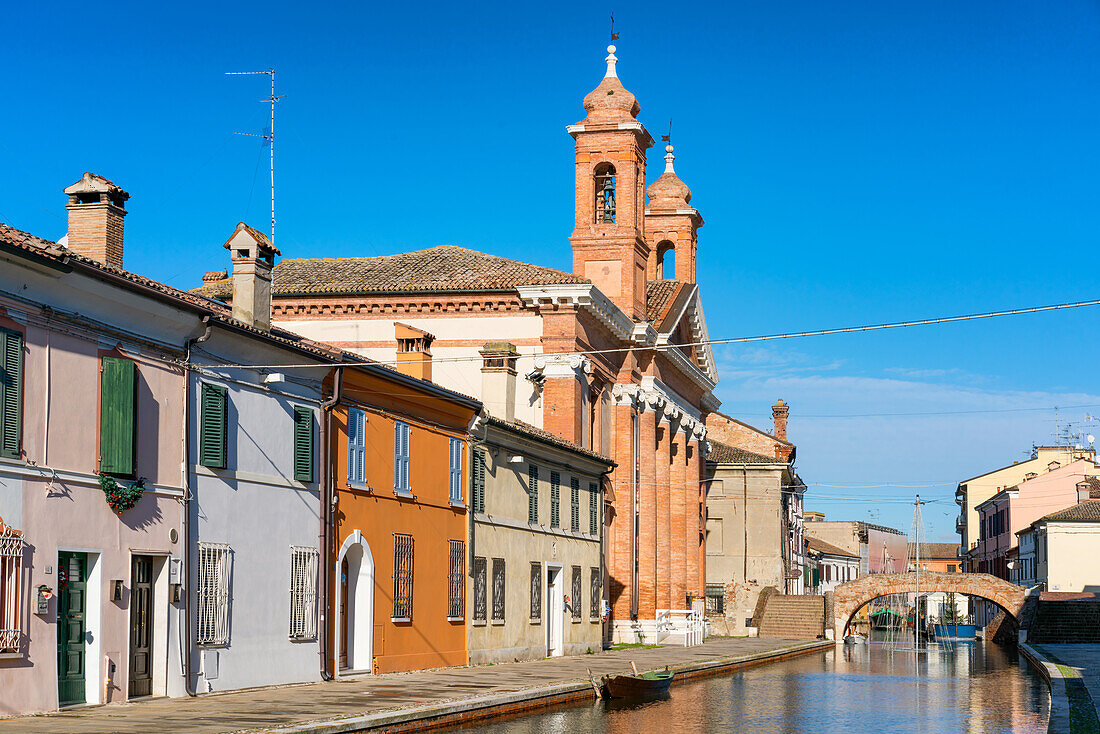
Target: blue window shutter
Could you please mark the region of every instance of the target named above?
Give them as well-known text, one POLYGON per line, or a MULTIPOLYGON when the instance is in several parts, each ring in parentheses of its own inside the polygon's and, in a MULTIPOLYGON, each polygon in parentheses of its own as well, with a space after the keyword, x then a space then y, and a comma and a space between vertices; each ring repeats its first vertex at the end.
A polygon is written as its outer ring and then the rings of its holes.
POLYGON ((348 482, 360 484, 365 483, 365 429, 366 415, 364 411, 356 408, 349 408, 348 415, 348 482))
POLYGON ((457 503, 461 503, 463 499, 462 494, 462 454, 463 442, 457 438, 450 438, 450 471, 449 475, 450 501, 457 503))

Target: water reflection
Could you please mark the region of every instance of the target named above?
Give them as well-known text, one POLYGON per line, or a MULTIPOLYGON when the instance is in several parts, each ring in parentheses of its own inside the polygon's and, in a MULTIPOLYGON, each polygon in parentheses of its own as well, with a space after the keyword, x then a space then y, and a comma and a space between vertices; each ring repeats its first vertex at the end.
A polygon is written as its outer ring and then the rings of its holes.
POLYGON ((879 643, 842 648, 727 676, 673 685, 669 698, 639 703, 609 702, 568 706, 505 721, 474 724, 451 731, 475 730, 495 734, 522 734, 539 732, 632 734, 639 731, 666 734, 684 731, 773 733, 898 731, 935 733, 946 732, 1046 732, 1048 702, 1046 684, 1012 651, 978 641, 946 648, 933 645, 920 653, 896 650, 879 643))

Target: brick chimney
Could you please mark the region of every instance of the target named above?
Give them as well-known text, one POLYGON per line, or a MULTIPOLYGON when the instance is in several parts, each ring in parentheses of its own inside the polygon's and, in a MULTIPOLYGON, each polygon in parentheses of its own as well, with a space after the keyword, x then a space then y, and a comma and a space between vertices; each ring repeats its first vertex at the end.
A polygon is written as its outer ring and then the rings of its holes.
POLYGON ((130 195, 106 178, 86 171, 81 180, 63 190, 70 197, 67 205, 68 215, 67 247, 74 252, 115 267, 122 268, 124 218, 127 213, 124 207, 130 195))
POLYGON ((787 420, 789 408, 780 398, 772 408, 774 424, 773 436, 783 441, 787 441, 787 420))
POLYGON ((403 374, 430 381, 432 377, 432 356, 430 348, 435 337, 429 333, 400 323, 395 323, 395 336, 398 346, 396 356, 396 369, 403 374))
POLYGON ((232 275, 233 286, 232 305, 233 318, 267 332, 271 326, 271 280, 276 256, 281 254, 273 245, 266 235, 241 221, 223 247, 230 250, 233 268, 232 275))
POLYGON ((492 416, 505 421, 515 420, 516 366, 518 355, 518 351, 515 345, 507 342, 490 342, 485 344, 480 352, 483 358, 482 375, 482 401, 485 408, 492 416))

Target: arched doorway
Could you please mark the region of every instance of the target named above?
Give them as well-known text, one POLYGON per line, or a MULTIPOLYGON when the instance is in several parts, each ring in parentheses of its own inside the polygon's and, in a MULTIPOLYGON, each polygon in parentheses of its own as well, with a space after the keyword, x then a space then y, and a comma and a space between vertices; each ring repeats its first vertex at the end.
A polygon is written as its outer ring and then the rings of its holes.
POLYGON ((374 565, 373 556, 368 545, 359 530, 355 530, 343 543, 337 561, 338 585, 336 627, 337 674, 373 672, 374 565))

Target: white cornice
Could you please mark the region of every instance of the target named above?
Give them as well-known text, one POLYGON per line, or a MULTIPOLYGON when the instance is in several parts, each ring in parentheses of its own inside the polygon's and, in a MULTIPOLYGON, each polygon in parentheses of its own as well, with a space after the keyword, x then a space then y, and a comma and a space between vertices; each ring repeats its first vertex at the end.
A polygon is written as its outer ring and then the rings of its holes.
POLYGON ((518 294, 526 306, 536 308, 542 305, 571 305, 585 310, 608 328, 614 336, 623 341, 632 341, 636 325, 622 310, 593 285, 588 283, 575 284, 517 286, 518 294))

